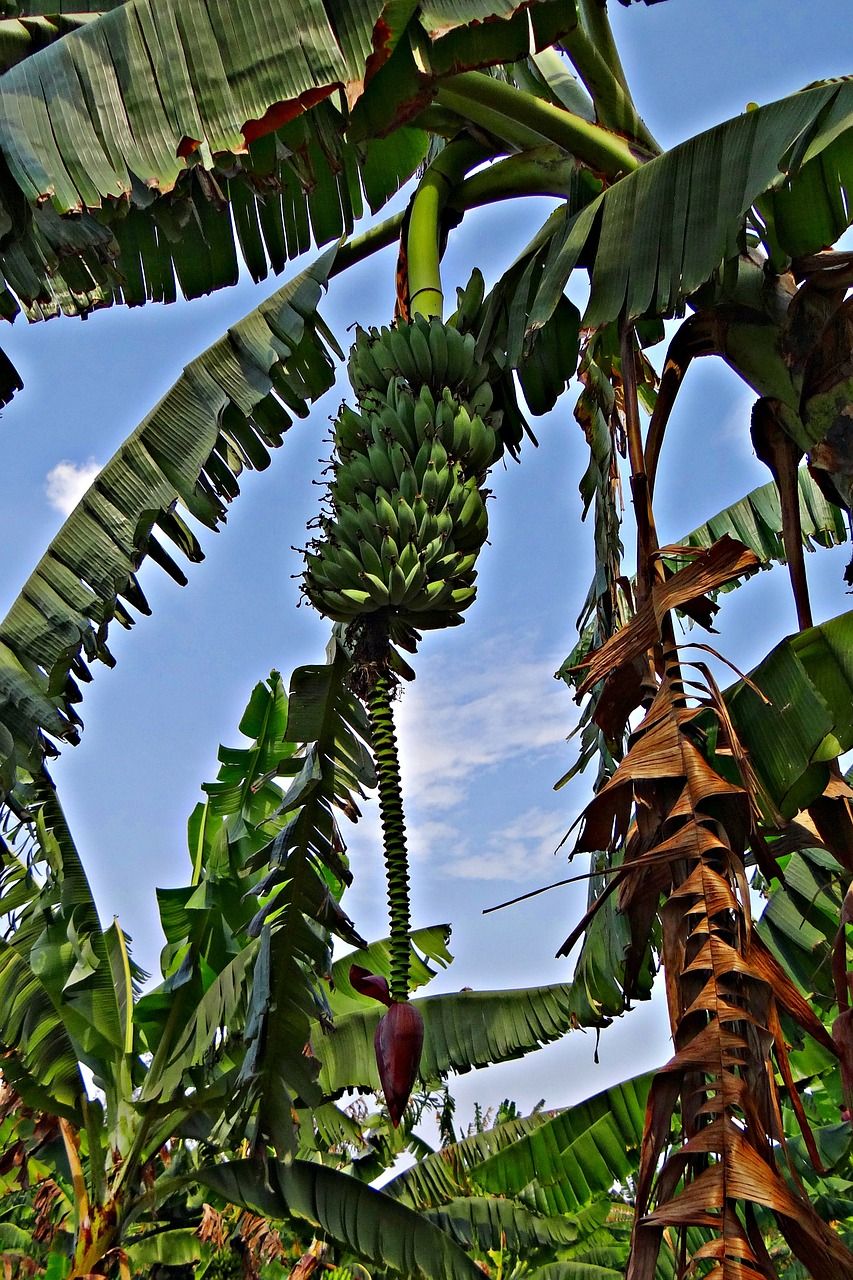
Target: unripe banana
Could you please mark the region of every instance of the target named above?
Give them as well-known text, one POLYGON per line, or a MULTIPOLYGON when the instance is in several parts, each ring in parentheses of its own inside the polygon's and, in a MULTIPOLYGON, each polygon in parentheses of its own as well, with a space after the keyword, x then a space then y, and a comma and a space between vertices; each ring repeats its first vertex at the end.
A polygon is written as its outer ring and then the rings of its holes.
POLYGON ((394 357, 398 371, 405 377, 414 389, 426 380, 420 377, 418 366, 412 350, 408 335, 403 332, 401 328, 395 327, 389 331, 387 344, 394 357))
POLYGON ((409 328, 409 345, 416 366, 419 385, 435 385, 431 352, 428 338, 417 322, 409 328))
POLYGON ((416 500, 419 488, 418 479, 414 469, 411 465, 404 471, 399 480, 399 484, 400 494, 409 505, 413 504, 416 500))
POLYGON ((461 330, 468 330, 476 328, 481 306, 485 295, 485 284, 483 276, 479 269, 475 268, 464 290, 457 288, 457 302, 456 325, 461 330))
POLYGON ((339 593, 344 599, 356 605, 356 609, 361 609, 366 605, 370 604, 371 598, 369 591, 363 589, 345 588, 339 593))
POLYGON ((476 476, 484 473, 491 462, 495 451, 496 441, 495 433, 483 421, 478 414, 470 421, 469 446, 465 467, 469 474, 476 476))
POLYGON ((360 549, 360 553, 362 564, 364 570, 381 578, 384 576, 384 569, 382 559, 380 553, 370 543, 363 541, 360 549))
POLYGON ((372 345, 364 331, 360 329, 355 345, 352 350, 348 366, 350 381, 358 394, 371 389, 381 393, 387 389, 388 379, 380 369, 373 354, 372 345))
POLYGON ((334 442, 339 454, 347 450, 363 453, 369 427, 367 420, 344 404, 339 411, 334 430, 334 442))
POLYGON ((334 589, 341 589, 350 585, 353 581, 353 575, 350 569, 344 567, 331 553, 331 548, 327 548, 326 554, 319 557, 309 557, 308 573, 316 579, 325 580, 328 586, 334 589), (309 563, 313 559, 315 564, 309 563))
POLYGON ((388 605, 390 599, 388 587, 382 578, 371 573, 365 572, 361 575, 371 603, 377 608, 382 608, 388 605))
POLYGON ((398 523, 398 534, 401 545, 412 543, 417 539, 417 523, 412 506, 400 495, 395 505, 395 511, 398 523))
POLYGON ((380 373, 385 379, 385 390, 392 378, 398 375, 401 371, 390 345, 390 331, 384 326, 374 341, 371 350, 372 357, 380 373))
POLYGON ((409 453, 395 440, 390 446, 388 453, 389 460, 394 478, 394 485, 385 487, 393 488, 398 490, 403 473, 411 466, 409 453))
POLYGON ((373 474, 374 483, 383 486, 387 491, 396 487, 397 480, 387 448, 373 443, 368 450, 367 458, 373 474))
POLYGON ((396 540, 398 533, 398 523, 394 509, 387 495, 382 490, 378 490, 376 495, 375 502, 376 519, 383 531, 396 540))
POLYGON ((493 405, 494 396, 490 381, 486 380, 480 383, 468 398, 469 411, 474 414, 486 415, 493 405))
POLYGON ((405 590, 405 600, 407 601, 412 598, 416 597, 426 584, 427 579, 425 567, 418 561, 406 577, 405 590))
POLYGON ((391 605, 398 606, 402 603, 406 595, 406 576, 403 572, 399 564, 394 564, 391 569, 388 582, 388 594, 391 605))
MULTIPOLYGON (((480 483, 502 446, 496 433, 499 422, 485 368, 477 361, 475 339, 464 321, 461 330, 418 315, 411 323, 358 332, 349 360, 350 377, 359 398, 356 410, 341 405, 334 428, 333 472, 328 487, 329 508, 316 520, 319 535, 307 549, 303 589, 317 607, 334 619, 348 623, 361 614, 382 613, 393 637, 412 645, 412 631, 461 623, 461 615, 475 597, 476 556, 488 533, 488 518, 480 483)), ((459 305, 480 313, 482 280, 474 276, 459 305)))
POLYGON ((400 568, 405 575, 410 574, 413 568, 420 563, 417 546, 412 542, 400 545, 399 550, 399 558, 398 563, 400 568))

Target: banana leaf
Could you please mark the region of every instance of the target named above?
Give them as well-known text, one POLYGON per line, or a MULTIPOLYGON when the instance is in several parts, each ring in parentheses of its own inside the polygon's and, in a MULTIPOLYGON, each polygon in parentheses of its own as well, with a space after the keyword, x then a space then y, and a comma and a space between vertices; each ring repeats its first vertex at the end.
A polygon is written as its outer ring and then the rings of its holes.
POLYGON ((784 639, 747 675, 766 700, 741 680, 729 688, 725 695, 737 732, 769 797, 784 817, 791 817, 822 794, 828 781, 828 765, 853 746, 853 611, 784 639))
POLYGON ((236 282, 240 257, 257 280, 309 248, 349 234, 367 196, 374 211, 413 174, 427 154, 428 134, 409 126, 390 142, 384 137, 412 116, 434 75, 528 56, 532 27, 537 48, 543 49, 576 23, 574 5, 555 0, 465 0, 451 4, 437 0, 305 0, 296 17, 290 0, 238 0, 212 5, 200 0, 129 0, 51 42, 6 72, 0 108, 0 141, 7 186, 0 200, 0 224, 15 232, 0 254, 0 312, 13 316, 20 299, 31 319, 123 301, 172 300, 179 288, 190 297, 236 282), (354 103, 360 107, 360 146, 345 137, 354 103))
POLYGON ((131 1012, 136 982, 144 976, 131 962, 118 923, 103 931, 87 878, 50 778, 41 772, 26 789, 32 866, 27 866, 10 850, 2 848, 0 909, 9 923, 0 960, 0 1043, 7 1052, 3 1071, 30 1105, 78 1120, 76 1112, 83 1086, 78 1063, 85 1063, 95 1074, 111 1102, 115 1099, 126 1054, 132 1052, 131 1012))
POLYGON ((620 1084, 564 1111, 489 1158, 471 1172, 476 1185, 495 1194, 515 1195, 545 1214, 572 1213, 608 1192, 613 1185, 625 1181, 636 1168, 636 1158, 643 1134, 646 1100, 653 1075, 648 1074, 620 1084))
POLYGON ((508 1198, 495 1198, 469 1195, 424 1211, 424 1217, 445 1231, 463 1248, 484 1251, 503 1247, 526 1257, 573 1242, 577 1236, 577 1227, 569 1216, 544 1216, 508 1198))
POLYGON ((684 300, 738 252, 748 212, 767 191, 792 191, 796 200, 806 206, 805 191, 813 186, 810 164, 830 151, 827 170, 835 213, 829 241, 820 215, 807 228, 799 224, 789 241, 782 225, 775 230, 784 253, 818 249, 834 242, 849 223, 851 206, 850 132, 853 127, 853 83, 834 82, 807 89, 711 128, 641 166, 606 190, 576 216, 570 210, 555 233, 528 321, 529 332, 542 327, 557 308, 570 274, 594 250, 589 301, 582 324, 597 327, 624 314, 630 320, 649 313, 671 315, 683 308, 684 300))
POLYGON ((35 773, 48 746, 43 735, 76 742, 80 721, 73 707, 80 697, 77 681, 90 678, 86 663, 96 658, 112 664, 106 638, 111 621, 132 625, 131 607, 145 614, 150 611, 135 574, 149 555, 181 584, 187 580, 153 531, 172 541, 191 562, 203 558, 196 537, 174 509, 177 503, 213 530, 225 519, 226 506, 239 492, 237 477, 244 467, 265 468, 291 423, 291 413, 307 415, 309 403, 333 385, 334 370, 328 347, 341 354, 315 310, 335 257, 333 249, 232 328, 193 362, 108 462, 52 542, 0 625, 0 750, 0 778, 8 787, 16 759, 35 773))
POLYGON ((304 1218, 369 1263, 390 1267, 415 1280, 482 1280, 482 1272, 454 1241, 425 1218, 353 1178, 324 1166, 299 1160, 271 1167, 268 1181, 262 1166, 246 1160, 203 1167, 199 1172, 199 1181, 232 1202, 273 1219, 294 1215, 304 1218))
POLYGON ((239 725, 252 740, 248 748, 221 747, 217 782, 205 784, 208 800, 192 813, 188 835, 194 872, 192 885, 158 892, 167 945, 163 953, 163 984, 138 1002, 135 1015, 147 1049, 156 1056, 157 1070, 148 1071, 141 1095, 144 1100, 172 1097, 182 1083, 213 1085, 230 1072, 228 1105, 216 1133, 240 1142, 250 1122, 281 1150, 290 1150, 295 1142, 290 1100, 318 1103, 317 1066, 304 1052, 312 1018, 330 1016, 324 993, 333 932, 351 945, 364 945, 337 901, 349 876, 334 812, 339 807, 354 818, 364 786, 373 786, 374 773, 364 737, 368 730, 365 714, 345 685, 348 656, 333 639, 326 664, 296 669, 287 697, 278 672, 254 689, 239 725), (175 1035, 175 1001, 181 1012, 175 1035), (160 1042, 167 1030, 171 1037, 166 1048, 160 1042))
MULTIPOLYGON (((782 538, 782 518, 777 485, 772 481, 746 495, 679 540, 680 544, 707 548, 726 534, 745 544, 758 558, 763 567, 785 562, 786 557, 782 538)), ((847 539, 847 528, 842 509, 827 501, 805 467, 798 470, 799 504, 803 543, 807 550, 814 550, 815 545, 827 548, 844 543, 847 539)), ((735 580, 718 589, 721 593, 733 590, 741 580, 735 580)))
POLYGON ((537 1112, 527 1117, 514 1118, 446 1146, 420 1160, 385 1183, 383 1189, 384 1193, 415 1208, 427 1208, 441 1205, 473 1190, 472 1174, 486 1159, 516 1142, 527 1133, 541 1126, 553 1116, 553 1112, 537 1112))
POLYGON ((264 1135, 280 1154, 292 1150, 295 1144, 290 1100, 298 1095, 304 1104, 317 1105, 323 1096, 317 1081, 320 1066, 305 1053, 313 1019, 328 1020, 330 1012, 324 988, 331 964, 331 934, 354 946, 366 945, 337 903, 348 875, 342 861, 343 844, 333 812, 339 807, 355 819, 363 786, 374 785, 373 763, 365 749, 370 734, 365 712, 347 686, 348 654, 333 636, 326 665, 299 667, 291 678, 285 738, 305 744, 301 768, 282 798, 277 812, 287 820, 271 841, 251 857, 250 868, 265 872, 254 890, 262 905, 247 930, 260 939, 243 1035, 246 1048, 234 1090, 233 1109, 243 1130, 254 1114, 256 1135, 264 1135))
MULTIPOLYGON (((462 1071, 519 1057, 566 1034, 571 1028, 570 1014, 571 987, 568 983, 508 991, 464 992, 435 996, 413 1001, 424 1019, 425 1034, 420 1076, 426 1082, 437 1081, 453 1070, 462 1071)), ((342 1016, 329 1031, 315 1026, 311 1039, 313 1053, 323 1063, 318 1082, 325 1095, 334 1096, 347 1089, 368 1088, 377 1092, 380 1087, 373 1044, 374 1033, 383 1009, 377 1008, 342 1016)))

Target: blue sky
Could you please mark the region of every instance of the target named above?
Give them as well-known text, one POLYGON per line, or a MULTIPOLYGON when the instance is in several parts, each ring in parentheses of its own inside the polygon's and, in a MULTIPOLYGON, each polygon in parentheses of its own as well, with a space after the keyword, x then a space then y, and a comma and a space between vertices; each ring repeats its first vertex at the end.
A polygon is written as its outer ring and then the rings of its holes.
MULTIPOLYGON (((585 888, 575 886, 483 918, 482 908, 567 874, 565 856, 552 852, 586 798, 588 779, 555 794, 551 785, 571 764, 577 708, 552 675, 573 644, 573 627, 592 572, 591 529, 580 525, 577 486, 587 458, 572 412, 574 386, 552 414, 535 425, 542 446, 494 475, 490 543, 481 556, 478 600, 461 628, 427 637, 417 660, 418 678, 400 706, 416 925, 452 921, 456 962, 435 989, 499 987, 568 980, 571 967, 553 955, 585 904, 585 888)), ((64 753, 54 771, 104 917, 119 914, 143 966, 156 971, 160 940, 153 886, 185 883, 188 873, 184 825, 204 780, 214 777, 217 744, 237 740, 235 727, 252 686, 276 666, 285 673, 322 655, 328 626, 306 608, 297 609, 299 558, 294 553, 316 508, 322 439, 342 391, 326 396, 308 422, 296 424, 266 474, 247 475, 223 533, 202 538, 209 556, 182 591, 154 568, 142 576, 155 616, 114 637, 117 669, 99 669, 83 704, 84 743, 64 753)), ((27 385, 0 422, 7 443, 1 519, 0 608, 6 609, 53 533, 80 474, 105 461, 192 358, 278 285, 246 282, 200 302, 96 314, 84 323, 64 319, 26 329, 22 322, 1 336, 27 385)), ((666 146, 742 110, 748 101, 768 102, 821 77, 851 71, 850 0, 670 1, 653 7, 612 5, 612 19, 635 96, 652 131, 666 146)), ((752 455, 748 432, 750 394, 727 369, 704 361, 692 369, 670 428, 659 481, 661 536, 670 541, 769 477, 752 455)), ((514 1095, 522 1106, 564 1103, 668 1057, 668 1035, 654 1001, 604 1034, 600 1067, 593 1066, 593 1036, 573 1035, 538 1056, 460 1082, 461 1109, 514 1095)), ((529 237, 549 206, 541 201, 472 214, 452 236, 443 271, 448 296, 477 262, 491 284, 529 237)), ((725 599, 717 644, 741 666, 750 666, 795 624, 785 576, 777 569, 725 599)), ((393 252, 386 251, 334 283, 322 311, 344 344, 349 324, 388 322, 393 306, 393 252)), ((385 910, 375 814, 349 837, 356 880, 347 908, 368 937, 385 933, 385 910)), ((809 559, 818 619, 848 608, 841 578, 845 548, 809 559)))

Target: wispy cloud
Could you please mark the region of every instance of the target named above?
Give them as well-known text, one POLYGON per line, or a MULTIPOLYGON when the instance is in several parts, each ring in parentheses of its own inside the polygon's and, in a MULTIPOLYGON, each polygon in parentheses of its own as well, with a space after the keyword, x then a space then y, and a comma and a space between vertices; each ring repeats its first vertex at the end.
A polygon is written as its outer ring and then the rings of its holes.
POLYGON ((442 847, 450 856, 440 864, 444 875, 463 880, 502 880, 519 883, 565 873, 566 860, 564 854, 555 854, 569 824, 565 815, 543 808, 534 807, 526 810, 505 826, 487 833, 482 841, 468 838, 461 849, 448 842, 442 847))
POLYGON ((85 463, 77 464, 68 460, 62 460, 48 472, 45 482, 45 492, 50 505, 64 515, 68 515, 78 503, 101 469, 95 459, 90 457, 85 463))
MULTIPOLYGON (((562 761, 549 768, 548 758, 565 749, 565 740, 574 723, 573 704, 566 690, 553 679, 562 656, 519 658, 520 638, 502 635, 477 650, 476 660, 450 665, 435 655, 420 663, 417 681, 407 687, 396 711, 409 849, 414 874, 420 879, 505 881, 525 885, 565 873, 565 852, 553 856, 575 814, 566 810, 565 793, 549 805, 536 803, 544 792, 516 771, 513 799, 523 808, 507 820, 503 794, 496 804, 495 787, 506 790, 506 770, 522 759, 525 765, 543 763, 544 791, 550 796, 550 781, 560 773, 562 761)), ((375 805, 367 802, 362 823, 347 833, 358 889, 368 903, 382 884, 381 859, 376 856, 381 840, 375 805)))
POLYGON ((571 727, 572 706, 567 693, 554 682, 553 674, 559 663, 556 658, 521 660, 495 645, 476 670, 466 667, 451 670, 436 664, 408 689, 397 711, 404 785, 411 803, 447 811, 462 802, 474 777, 523 752, 526 758, 551 751, 564 742, 571 727))

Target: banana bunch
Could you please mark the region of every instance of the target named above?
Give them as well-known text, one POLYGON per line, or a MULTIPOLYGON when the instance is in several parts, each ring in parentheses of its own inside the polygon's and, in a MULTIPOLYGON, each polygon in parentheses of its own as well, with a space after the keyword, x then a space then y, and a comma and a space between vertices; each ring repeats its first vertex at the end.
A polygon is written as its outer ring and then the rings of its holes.
POLYGON ((303 590, 318 610, 334 620, 348 622, 361 615, 384 611, 392 636, 461 623, 461 614, 475 598, 475 561, 489 530, 482 483, 487 470, 501 453, 500 415, 492 411, 492 391, 487 368, 476 359, 474 337, 439 321, 418 316, 411 324, 360 332, 350 354, 349 375, 358 399, 358 410, 343 405, 334 426, 334 453, 327 508, 318 522, 321 533, 307 548, 303 590))

